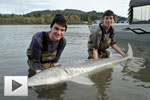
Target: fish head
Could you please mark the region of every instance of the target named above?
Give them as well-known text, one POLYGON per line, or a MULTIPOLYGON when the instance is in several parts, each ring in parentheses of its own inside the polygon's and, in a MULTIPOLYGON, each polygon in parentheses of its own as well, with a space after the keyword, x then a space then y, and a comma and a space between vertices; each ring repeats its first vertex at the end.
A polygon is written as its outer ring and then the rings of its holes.
POLYGON ((56 84, 60 82, 62 82, 68 79, 69 75, 65 72, 67 71, 65 71, 61 68, 57 68, 53 67, 55 68, 51 68, 41 71, 41 72, 36 74, 30 78, 28 80, 28 86, 30 87, 34 86, 47 85, 51 85, 56 84))

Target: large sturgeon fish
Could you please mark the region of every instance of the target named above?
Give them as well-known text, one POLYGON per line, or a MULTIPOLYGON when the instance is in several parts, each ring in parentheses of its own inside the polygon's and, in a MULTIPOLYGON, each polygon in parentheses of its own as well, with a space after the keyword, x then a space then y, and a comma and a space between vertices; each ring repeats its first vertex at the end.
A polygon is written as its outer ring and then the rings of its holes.
POLYGON ((132 49, 130 44, 128 44, 128 49, 127 56, 123 57, 120 55, 113 55, 108 58, 99 59, 93 60, 86 60, 83 62, 75 64, 70 64, 63 66, 59 66, 51 68, 45 70, 40 72, 41 73, 36 74, 30 78, 28 80, 28 85, 29 87, 45 85, 52 85, 64 82, 68 80, 70 80, 75 77, 76 77, 85 73, 88 73, 92 71, 96 70, 100 68, 104 68, 106 66, 118 63, 124 61, 128 59, 131 59, 133 56, 132 49))

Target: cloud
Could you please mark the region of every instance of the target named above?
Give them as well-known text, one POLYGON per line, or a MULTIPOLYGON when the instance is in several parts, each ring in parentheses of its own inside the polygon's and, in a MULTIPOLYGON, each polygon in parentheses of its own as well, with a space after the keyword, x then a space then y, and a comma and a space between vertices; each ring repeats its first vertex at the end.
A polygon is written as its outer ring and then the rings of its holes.
POLYGON ((0 3, 0 13, 15 13, 20 14, 27 13, 33 11, 40 10, 44 10, 49 9, 49 10, 53 8, 52 3, 50 0, 22 0, 24 1, 18 0, 1 0, 0 3))
POLYGON ((128 7, 129 3, 130 0, 97 0, 73 0, 75 1, 69 0, 0 0, 0 13, 7 14, 7 13, 12 14, 10 13, 21 14, 25 14, 33 11, 42 10, 56 10, 61 9, 59 10, 70 9, 76 9, 84 11, 92 11, 94 10, 99 12, 103 12, 109 9, 113 10, 115 14, 128 17, 127 16, 129 5, 128 7))

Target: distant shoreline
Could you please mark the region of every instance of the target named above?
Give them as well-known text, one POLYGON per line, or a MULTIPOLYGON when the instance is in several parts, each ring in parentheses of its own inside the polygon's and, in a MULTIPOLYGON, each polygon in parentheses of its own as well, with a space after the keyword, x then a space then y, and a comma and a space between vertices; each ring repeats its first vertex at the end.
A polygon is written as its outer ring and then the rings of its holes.
MULTIPOLYGON (((105 13, 101 12, 98 12, 94 11, 86 12, 78 10, 67 9, 65 10, 52 10, 36 11, 23 15, 12 14, 10 15, 0 14, 0 25, 4 25, 4 24, 8 25, 8 24, 12 25, 17 24, 24 24, 22 25, 27 24, 50 24, 55 16, 57 13, 58 15, 58 13, 63 15, 66 19, 69 25, 70 24, 91 24, 95 23, 99 20, 100 21, 102 21, 103 15, 105 13)), ((116 15, 115 16, 116 22, 123 22, 127 21, 127 18, 116 15)))

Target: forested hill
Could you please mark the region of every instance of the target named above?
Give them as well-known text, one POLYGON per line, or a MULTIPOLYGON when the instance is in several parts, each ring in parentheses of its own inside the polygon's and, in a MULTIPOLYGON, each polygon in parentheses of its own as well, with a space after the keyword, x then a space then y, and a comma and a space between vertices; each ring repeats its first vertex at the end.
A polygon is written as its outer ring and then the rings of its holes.
MULTIPOLYGON (((21 15, 12 14, 8 15, 4 14, 0 14, 0 22, 1 26, 3 24, 50 24, 55 15, 59 13, 63 15, 64 15, 68 22, 68 24, 90 24, 95 23, 96 20, 98 20, 102 21, 103 12, 98 12, 94 11, 86 12, 80 10, 66 9, 64 10, 51 10, 37 11, 31 12, 27 14, 21 15)), ((127 19, 127 18, 116 15, 115 16, 115 20, 118 21, 126 21, 127 19)))

